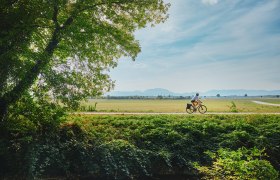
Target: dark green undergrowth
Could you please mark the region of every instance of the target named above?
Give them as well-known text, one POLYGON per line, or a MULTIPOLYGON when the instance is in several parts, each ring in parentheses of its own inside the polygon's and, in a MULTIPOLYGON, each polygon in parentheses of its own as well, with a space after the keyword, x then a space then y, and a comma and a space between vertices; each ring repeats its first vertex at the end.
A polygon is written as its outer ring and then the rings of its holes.
MULTIPOLYGON (((16 179, 21 178, 25 179, 50 178, 85 179, 151 179, 155 178, 164 179, 174 178, 179 179, 200 179, 206 177, 207 172, 214 172, 216 167, 212 167, 215 163, 224 162, 220 157, 229 158, 236 158, 233 162, 240 165, 234 167, 230 167, 231 171, 226 173, 232 175, 240 173, 237 169, 247 164, 252 166, 251 171, 241 173, 250 173, 254 175, 255 171, 262 174, 266 172, 277 179, 280 168, 280 115, 215 115, 193 116, 161 115, 126 116, 88 116, 70 115, 58 125, 51 124, 50 126, 38 124, 40 120, 34 122, 23 118, 18 122, 9 121, 1 125, 0 140, 0 178, 16 179), (251 152, 251 150, 258 153, 240 156, 237 153, 251 152), (208 154, 219 152, 215 157, 208 154)), ((226 162, 222 167, 227 168, 226 162)))

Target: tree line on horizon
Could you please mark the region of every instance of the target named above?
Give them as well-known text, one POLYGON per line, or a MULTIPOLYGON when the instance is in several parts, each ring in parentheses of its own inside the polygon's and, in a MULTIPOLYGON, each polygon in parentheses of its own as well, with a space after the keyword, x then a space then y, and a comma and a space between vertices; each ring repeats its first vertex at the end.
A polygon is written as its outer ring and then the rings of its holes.
MULTIPOLYGON (((118 96, 106 95, 108 96, 92 97, 88 98, 91 99, 172 99, 177 100, 186 99, 190 99, 193 97, 191 96, 182 96, 170 95, 166 95, 148 96, 140 96, 136 95, 132 96, 118 96)), ((246 97, 255 98, 279 98, 280 96, 280 95, 273 95, 255 96, 250 96, 247 94, 246 94, 242 96, 235 95, 233 96, 223 96, 219 94, 215 95, 217 96, 201 96, 201 98, 236 98, 248 98, 246 97)))

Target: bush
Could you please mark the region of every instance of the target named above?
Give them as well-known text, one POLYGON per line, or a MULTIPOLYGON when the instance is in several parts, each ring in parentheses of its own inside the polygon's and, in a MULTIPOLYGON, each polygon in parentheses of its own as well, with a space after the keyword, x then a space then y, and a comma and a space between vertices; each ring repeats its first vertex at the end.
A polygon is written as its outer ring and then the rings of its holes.
MULTIPOLYGON (((66 120, 58 118, 56 128, 42 128, 26 118, 2 127, 0 142, 0 163, 1 167, 0 178, 14 177, 45 178, 62 177, 72 179, 88 178, 115 179, 161 178, 174 179, 196 179, 200 176, 193 162, 198 162, 201 167, 210 167, 221 157, 225 159, 229 157, 233 159, 232 153, 242 153, 241 162, 248 157, 253 158, 249 161, 252 172, 261 172, 261 166, 266 167, 273 174, 273 167, 279 172, 280 146, 280 116, 274 115, 257 115, 237 116, 233 115, 175 116, 160 115, 142 116, 103 116, 69 115, 66 120), (255 146, 258 149, 264 149, 262 159, 252 154, 255 146), (204 153, 209 151, 214 152, 225 151, 212 158, 204 153), (223 157, 223 153, 228 156, 223 157)), ((42 120, 49 118, 42 116, 42 120)))
POLYGON ((238 111, 235 103, 232 101, 231 104, 230 108, 230 112, 232 112, 237 113, 238 111))
POLYGON ((251 149, 241 148, 235 151, 228 149, 220 148, 217 153, 213 153, 209 152, 208 153, 214 161, 212 165, 208 167, 206 166, 201 166, 197 165, 197 169, 205 176, 201 179, 225 179, 240 180, 251 179, 268 180, 266 179, 275 180, 279 178, 279 174, 267 160, 263 160, 264 153, 256 148, 251 149))
POLYGON ((21 177, 22 175, 27 176, 30 163, 29 158, 30 154, 34 153, 35 148, 37 143, 48 136, 50 136, 57 133, 59 126, 64 120, 65 110, 49 102, 39 99, 35 99, 28 94, 25 94, 21 99, 21 100, 9 108, 9 113, 6 121, 0 123, 0 178, 4 176, 10 176, 21 177))

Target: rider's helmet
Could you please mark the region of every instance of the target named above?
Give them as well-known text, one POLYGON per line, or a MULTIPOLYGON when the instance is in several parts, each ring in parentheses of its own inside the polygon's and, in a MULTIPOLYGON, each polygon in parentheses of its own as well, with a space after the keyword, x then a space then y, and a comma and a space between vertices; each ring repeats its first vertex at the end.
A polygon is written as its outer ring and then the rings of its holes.
POLYGON ((196 96, 199 96, 199 93, 196 93, 196 96))

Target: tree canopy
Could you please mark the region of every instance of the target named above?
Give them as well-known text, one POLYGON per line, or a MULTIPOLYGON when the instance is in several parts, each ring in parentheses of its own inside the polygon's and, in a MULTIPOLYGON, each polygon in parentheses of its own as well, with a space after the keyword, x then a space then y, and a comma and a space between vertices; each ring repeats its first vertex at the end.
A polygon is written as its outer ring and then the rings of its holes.
POLYGON ((134 33, 137 29, 142 28, 149 24, 152 25, 163 22, 168 18, 167 12, 169 5, 164 3, 163 0, 1 0, 0 11, 0 105, 1 119, 7 111, 8 106, 18 101, 26 91, 32 91, 32 95, 39 94, 45 98, 49 98, 53 101, 59 101, 71 107, 77 106, 77 101, 86 97, 99 95, 113 87, 113 82, 107 74, 109 69, 117 65, 117 61, 120 57, 125 56, 135 59, 140 50, 139 42, 134 38, 134 33))

